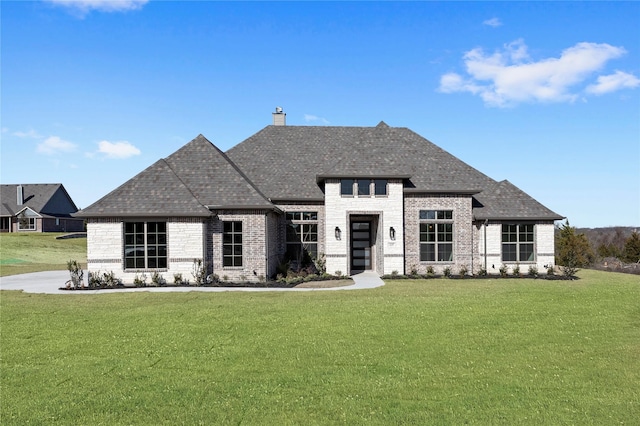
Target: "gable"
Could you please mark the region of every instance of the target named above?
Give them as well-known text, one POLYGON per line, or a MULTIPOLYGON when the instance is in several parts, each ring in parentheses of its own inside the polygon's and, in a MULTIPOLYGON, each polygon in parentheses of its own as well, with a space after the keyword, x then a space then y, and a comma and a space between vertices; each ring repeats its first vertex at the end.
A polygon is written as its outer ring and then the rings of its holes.
POLYGON ((17 189, 19 185, 15 184, 5 184, 1 185, 1 192, 0 215, 5 216, 15 216, 22 209, 26 206, 30 207, 35 212, 47 214, 58 214, 67 215, 78 210, 75 205, 64 188, 62 184, 25 184, 21 185, 23 189, 23 204, 18 206, 17 199, 17 189))

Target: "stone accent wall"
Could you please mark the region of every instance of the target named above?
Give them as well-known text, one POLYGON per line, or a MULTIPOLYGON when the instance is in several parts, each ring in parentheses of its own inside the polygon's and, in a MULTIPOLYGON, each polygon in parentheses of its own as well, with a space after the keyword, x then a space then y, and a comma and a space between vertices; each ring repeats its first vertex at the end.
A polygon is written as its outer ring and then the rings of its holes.
POLYGON ((267 229, 272 229, 273 225, 269 225, 269 211, 253 210, 251 211, 217 211, 218 217, 210 222, 207 232, 211 237, 212 256, 211 261, 213 273, 223 280, 238 282, 243 281, 257 282, 268 277, 270 271, 267 268, 267 262, 266 241, 267 229), (243 239, 243 267, 223 267, 222 245, 223 221, 242 221, 243 239))
POLYGON ((478 264, 478 260, 474 253, 476 233, 473 226, 472 199, 471 195, 441 195, 419 194, 407 194, 404 199, 405 215, 405 273, 409 273, 414 268, 420 273, 425 273, 427 268, 431 265, 436 273, 443 273, 444 267, 450 267, 452 274, 458 274, 461 267, 465 266, 470 274, 476 271, 478 264), (419 210, 453 210, 453 262, 428 262, 420 261, 420 244, 419 237, 420 227, 419 210))
MULTIPOLYGON (((554 223, 551 221, 541 221, 535 222, 534 234, 536 258, 534 262, 506 263, 502 261, 502 222, 493 221, 489 221, 486 227, 486 254, 487 272, 490 274, 499 274, 499 269, 504 263, 508 268, 509 274, 517 264, 520 268, 520 273, 525 274, 528 272, 529 266, 535 266, 539 273, 546 273, 547 268, 555 265, 555 248, 554 223)), ((480 262, 484 265, 485 260, 484 225, 484 221, 479 225, 478 232, 478 250, 480 262)))
MULTIPOLYGON (((181 273, 184 279, 193 280, 192 272, 194 259, 203 259, 204 237, 204 228, 203 220, 199 218, 167 218, 168 262, 168 268, 164 269, 130 270, 124 270, 123 218, 94 218, 87 221, 87 270, 91 273, 97 273, 114 272, 115 276, 128 284, 132 284, 136 275, 146 274, 149 282, 151 273, 155 271, 159 272, 167 282, 173 283, 175 273, 181 273)), ((142 221, 151 219, 139 219, 127 218, 126 221, 142 221)))
POLYGON ((401 179, 392 179, 388 181, 388 195, 361 197, 356 196, 344 197, 340 193, 340 179, 326 179, 325 184, 325 225, 324 234, 327 272, 333 274, 338 270, 345 274, 350 274, 350 244, 349 240, 351 221, 352 216, 371 216, 376 227, 374 247, 372 247, 374 268, 379 274, 389 274, 393 271, 403 272, 404 264, 403 241, 405 237, 403 225, 403 185, 401 179), (340 240, 335 239, 335 227, 340 228, 342 236, 340 240), (395 240, 390 239, 389 231, 392 226, 396 232, 395 240))
POLYGON ((118 279, 125 281, 123 258, 123 227, 121 218, 104 218, 96 219, 95 218, 87 220, 87 268, 88 272, 93 274, 113 271, 118 279))

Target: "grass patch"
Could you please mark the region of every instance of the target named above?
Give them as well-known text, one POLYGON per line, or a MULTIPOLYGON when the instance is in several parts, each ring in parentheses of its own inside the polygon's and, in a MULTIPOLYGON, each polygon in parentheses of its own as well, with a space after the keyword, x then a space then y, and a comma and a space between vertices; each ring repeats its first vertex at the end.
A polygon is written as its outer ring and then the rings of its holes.
POLYGON ((85 295, 37 295, 3 291, 0 298, 2 403, 0 413, 3 424, 363 424, 634 424, 640 415, 640 277, 583 270, 578 281, 494 280, 397 280, 375 290, 335 292, 201 293, 140 293, 85 295))
POLYGON ((56 239, 62 233, 0 233, 0 276, 4 276, 53 270, 67 270, 67 260, 76 260, 86 266, 87 249, 86 244, 86 238, 56 239))

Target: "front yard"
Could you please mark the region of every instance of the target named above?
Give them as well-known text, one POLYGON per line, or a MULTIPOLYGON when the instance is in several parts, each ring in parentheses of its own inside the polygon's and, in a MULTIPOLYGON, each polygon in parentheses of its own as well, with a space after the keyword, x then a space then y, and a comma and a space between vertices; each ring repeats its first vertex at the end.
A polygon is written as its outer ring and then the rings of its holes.
POLYGON ((2 401, 0 415, 3 424, 365 424, 634 424, 640 415, 640 277, 583 270, 578 281, 552 281, 513 279, 455 280, 440 279, 387 281, 385 287, 363 291, 234 293, 150 293, 39 295, 2 291, 0 300, 2 401))

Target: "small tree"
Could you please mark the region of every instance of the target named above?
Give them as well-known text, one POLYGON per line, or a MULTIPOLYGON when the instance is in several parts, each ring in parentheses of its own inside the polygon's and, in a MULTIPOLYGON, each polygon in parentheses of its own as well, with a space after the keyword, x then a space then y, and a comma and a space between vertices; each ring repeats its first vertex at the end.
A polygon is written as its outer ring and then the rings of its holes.
POLYGON ((630 263, 635 263, 640 262, 640 235, 634 231, 631 235, 626 241, 624 246, 623 257, 623 261, 630 263))
POLYGON ((567 277, 572 277, 577 273, 578 269, 590 265, 593 261, 595 256, 589 242, 584 234, 577 234, 575 227, 570 226, 568 220, 560 228, 557 238, 556 264, 563 266, 563 274, 567 277))

